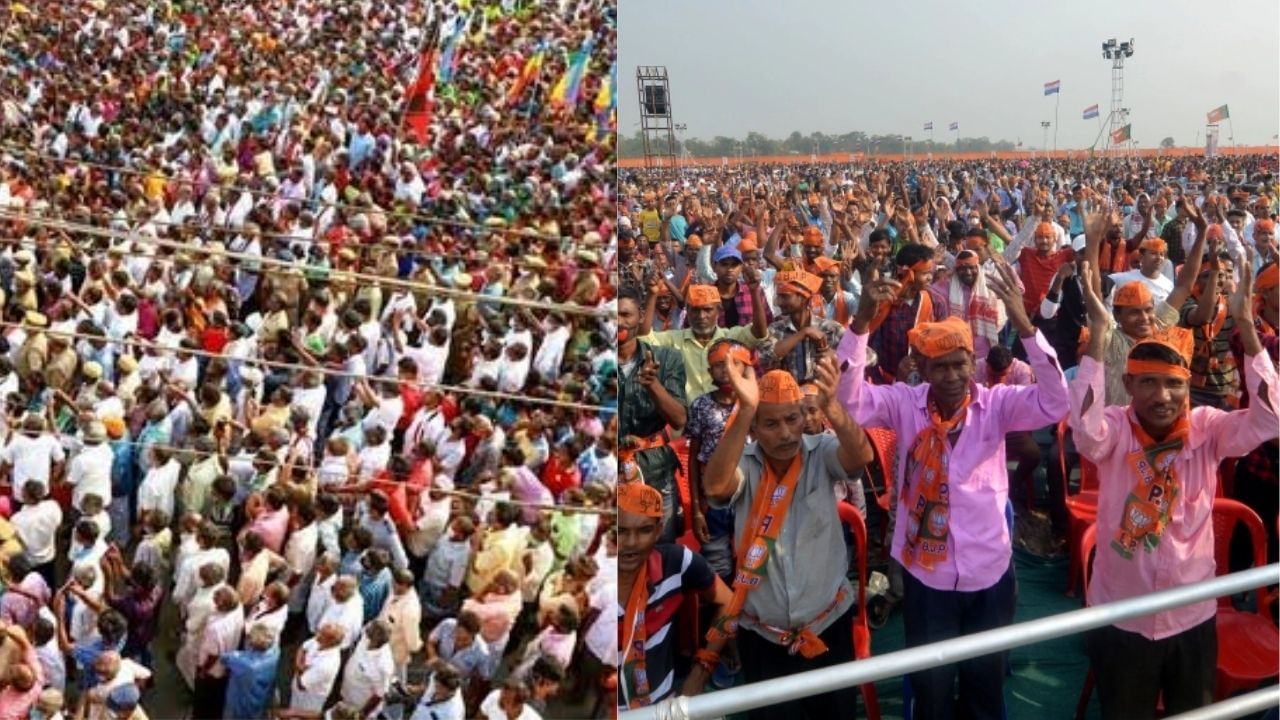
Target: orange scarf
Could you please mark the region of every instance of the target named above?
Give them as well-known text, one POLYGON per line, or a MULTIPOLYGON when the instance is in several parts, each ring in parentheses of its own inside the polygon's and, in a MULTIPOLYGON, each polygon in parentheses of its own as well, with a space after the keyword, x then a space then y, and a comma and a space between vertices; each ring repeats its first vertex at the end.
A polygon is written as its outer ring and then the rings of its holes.
POLYGON ((1134 434, 1141 446, 1140 450, 1129 455, 1128 461, 1137 480, 1126 501, 1119 526, 1110 546, 1125 559, 1131 559, 1141 545, 1147 553, 1153 552, 1159 544, 1163 532, 1171 519, 1171 508, 1181 491, 1174 464, 1179 452, 1189 434, 1189 411, 1184 410, 1164 441, 1157 442, 1147 434, 1130 409, 1129 420, 1134 434))
POLYGON ((623 650, 622 663, 624 682, 629 684, 629 707, 633 709, 649 704, 650 685, 647 676, 645 659, 647 636, 645 616, 649 595, 649 585, 661 581, 661 557, 656 551, 652 551, 646 564, 646 573, 636 578, 624 611, 623 624, 619 626, 619 647, 623 650), (622 642, 621 633, 631 633, 629 642, 622 642))
POLYGON ((908 568, 917 563, 925 570, 931 571, 948 557, 949 520, 948 455, 948 435, 965 420, 971 398, 967 396, 961 406, 948 421, 943 419, 934 402, 930 399, 928 407, 931 423, 917 435, 911 454, 916 465, 920 468, 914 498, 907 498, 907 482, 903 487, 903 501, 908 501, 909 522, 903 552, 903 563, 908 568))
MULTIPOLYGON (((734 579, 732 600, 716 620, 706 637, 708 643, 715 643, 736 635, 738 627, 737 619, 741 613, 748 593, 762 582, 767 574, 767 562, 775 547, 795 493, 803 463, 798 455, 780 479, 768 463, 764 462, 764 473, 752 505, 746 528, 750 535, 748 540, 740 545, 737 560, 738 572, 734 579)), ((827 646, 811 629, 807 628, 796 634, 791 647, 793 653, 798 652, 808 660, 827 652, 827 646)))
MULTIPOLYGON (((892 306, 901 304, 908 288, 914 283, 915 273, 931 269, 934 264, 928 260, 922 260, 902 271, 898 280, 902 284, 897 299, 891 303, 882 303, 879 307, 875 316, 868 327, 868 333, 874 333, 889 315, 892 306)), ((913 326, 923 321, 928 322, 933 319, 931 298, 926 287, 920 290, 920 302, 913 326)))
POLYGON ((834 321, 843 326, 848 324, 851 318, 848 310, 844 292, 837 287, 834 303, 834 310, 831 317, 827 317, 825 302, 820 293, 813 297, 812 305, 815 314, 826 319, 834 321))
MULTIPOLYGON (((1207 358, 1207 372, 1212 373, 1222 368, 1229 371, 1234 365, 1234 359, 1229 355, 1221 361, 1214 350, 1214 341, 1217 336, 1224 326, 1227 315, 1227 303, 1216 300, 1216 315, 1209 323, 1201 326, 1200 331, 1203 336, 1203 340, 1195 350, 1195 354, 1202 355, 1207 358)), ((1197 387, 1203 387, 1207 379, 1205 375, 1193 376, 1193 384, 1197 387)))

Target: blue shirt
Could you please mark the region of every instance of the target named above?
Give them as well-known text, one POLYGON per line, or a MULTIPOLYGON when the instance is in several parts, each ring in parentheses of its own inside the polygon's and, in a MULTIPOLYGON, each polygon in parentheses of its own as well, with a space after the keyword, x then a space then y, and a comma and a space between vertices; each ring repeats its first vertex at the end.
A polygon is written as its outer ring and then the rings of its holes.
POLYGON ((359 576, 359 591, 363 600, 364 618, 366 624, 379 615, 391 591, 392 580, 390 570, 384 568, 375 575, 370 576, 367 571, 362 571, 359 576))
POLYGON ((670 219, 669 229, 670 237, 674 240, 680 242, 682 246, 686 238, 686 234, 688 226, 688 221, 682 215, 676 214, 670 219))
POLYGON ((265 718, 274 690, 280 651, 278 646, 274 645, 264 651, 249 650, 224 653, 221 660, 229 672, 224 715, 229 720, 257 720, 265 718))

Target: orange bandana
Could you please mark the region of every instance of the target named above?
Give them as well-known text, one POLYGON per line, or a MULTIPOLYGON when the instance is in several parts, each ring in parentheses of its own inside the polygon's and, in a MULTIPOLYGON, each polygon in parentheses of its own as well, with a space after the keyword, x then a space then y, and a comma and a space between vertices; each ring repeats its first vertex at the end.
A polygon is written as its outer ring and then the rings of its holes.
MULTIPOLYGON (((1154 374, 1188 379, 1192 376, 1188 367, 1194 343, 1193 332, 1185 328, 1174 327, 1161 330, 1151 337, 1140 341, 1134 345, 1134 349, 1144 344, 1156 344, 1168 348, 1185 361, 1183 365, 1175 365, 1157 360, 1128 358, 1126 366, 1126 373, 1131 375, 1154 374)), ((1130 355, 1134 352, 1131 348, 1130 355)))
POLYGON ((1264 268, 1258 275, 1255 282, 1255 292, 1259 294, 1267 292, 1280 286, 1280 265, 1273 263, 1264 268))
POLYGON ((909 568, 916 564, 928 572, 948 558, 949 520, 948 435, 966 419, 970 398, 966 397, 963 403, 950 419, 944 421, 933 400, 929 401, 928 409, 931 423, 917 434, 911 453, 912 462, 919 470, 915 475, 916 483, 906 482, 902 489, 901 502, 907 503, 909 518, 903 550, 903 564, 909 568), (914 490, 914 497, 909 496, 908 485, 914 490))
POLYGON ((1120 287, 1116 291, 1113 303, 1114 307, 1142 307, 1152 304, 1153 298, 1149 289, 1143 281, 1132 281, 1120 287))
POLYGON ((720 294, 716 287, 711 285, 692 285, 687 289, 686 300, 688 307, 701 307, 719 305, 721 301, 720 294))
POLYGON ((794 377, 789 372, 781 370, 774 370, 767 373, 759 380, 759 403, 764 404, 796 404, 802 401, 803 395, 794 377))
POLYGON ((1157 238, 1148 238, 1139 245, 1139 249, 1154 252, 1163 253, 1167 253, 1167 243, 1163 239, 1157 238))
POLYGON ((661 519, 663 515, 663 502, 661 493, 657 489, 638 482, 621 483, 617 487, 617 503, 619 510, 651 518, 661 519))
POLYGON ((1274 233, 1275 225, 1274 221, 1267 219, 1256 220, 1254 227, 1255 233, 1259 231, 1274 233))
POLYGON ((813 296, 820 290, 822 282, 821 278, 803 270, 780 271, 774 277, 776 293, 793 293, 807 299, 813 296))
POLYGON ((824 238, 822 232, 817 226, 809 225, 804 232, 803 244, 807 246, 823 247, 824 243, 824 238))
POLYGON ((738 248, 739 252, 743 254, 753 252, 759 249, 755 232, 749 232, 739 240, 738 248))
POLYGON ((1034 232, 1035 237, 1046 238, 1050 238, 1055 237, 1056 233, 1053 225, 1048 222, 1040 222, 1037 226, 1034 232))
POLYGON ((700 249, 703 247, 703 243, 699 235, 694 234, 687 237, 685 244, 685 248, 691 248, 700 249))
POLYGON ((730 358, 735 358, 741 363, 745 365, 752 365, 752 359, 751 351, 744 346, 733 342, 721 342, 714 345, 708 352, 708 364, 713 365, 725 361, 730 358))
POLYGON ((908 342, 912 349, 929 358, 936 358, 956 350, 963 349, 973 354, 973 336, 971 327, 965 320, 953 315, 942 321, 921 323, 908 331, 908 342))

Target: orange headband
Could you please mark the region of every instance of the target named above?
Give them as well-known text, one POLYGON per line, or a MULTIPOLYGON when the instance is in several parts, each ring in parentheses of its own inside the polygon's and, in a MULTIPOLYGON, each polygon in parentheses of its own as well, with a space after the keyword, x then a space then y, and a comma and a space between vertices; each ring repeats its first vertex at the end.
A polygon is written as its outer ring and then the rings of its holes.
POLYGON ((691 248, 700 249, 703 247, 703 243, 699 235, 694 234, 686 237, 685 248, 691 248))
POLYGON ((818 271, 820 273, 825 273, 830 270, 837 268, 839 263, 827 257, 819 257, 814 260, 814 266, 818 271))
POLYGON ((1206 232, 1206 241, 1215 239, 1225 239, 1225 235, 1221 225, 1210 225, 1206 232))
POLYGON ((805 298, 809 298, 821 288, 822 279, 817 276, 802 270, 790 270, 780 272, 775 275, 775 285, 777 293, 791 293, 798 294, 805 298))
POLYGON ((1036 237, 1040 237, 1051 238, 1057 236, 1053 225, 1048 222, 1040 222, 1037 226, 1034 233, 1036 237))
POLYGON ((803 394, 794 377, 788 372, 781 370, 774 370, 764 374, 759 383, 759 402, 763 404, 793 404, 802 402, 803 394))
POLYGON ((1146 374, 1150 374, 1173 377, 1189 380, 1191 376, 1189 368, 1156 360, 1140 360, 1128 359, 1126 366, 1126 373, 1134 376, 1146 374))
POLYGON ((751 233, 741 239, 738 245, 739 252, 745 255, 747 253, 753 252, 759 249, 758 242, 757 244, 755 233, 751 233))
POLYGON ((915 278, 915 273, 919 272, 930 271, 934 268, 934 264, 931 259, 919 260, 915 265, 907 266, 898 265, 900 274, 899 280, 904 287, 912 283, 915 278), (907 269, 903 270, 904 266, 907 269))
POLYGON ((1280 265, 1273 263, 1264 268, 1257 278, 1255 284, 1255 291, 1259 293, 1265 292, 1280 286, 1280 265))
POLYGON ((951 316, 940 322, 922 323, 908 331, 908 343, 916 351, 929 358, 936 358, 959 349, 964 349, 973 354, 973 332, 968 322, 956 316, 951 316))
POLYGON ((719 305, 721 300, 719 292, 715 286, 707 285, 691 285, 688 289, 686 297, 686 302, 689 307, 701 307, 719 305))
POLYGON ((1275 221, 1268 219, 1264 219, 1260 220, 1257 220, 1254 225, 1254 229, 1255 233, 1259 231, 1274 233, 1275 225, 1275 221))
POLYGON ((1153 298, 1149 289, 1142 281, 1132 281, 1117 289, 1113 303, 1114 307, 1142 307, 1153 303, 1153 298))
POLYGON ((713 365, 734 358, 745 365, 752 365, 752 356, 750 350, 739 344, 728 342, 722 342, 715 345, 708 353, 708 364, 713 365))
POLYGON ((661 493, 656 489, 640 482, 630 482, 617 485, 617 504, 620 511, 627 512, 650 518, 661 519, 663 515, 663 502, 661 493))
POLYGON ((1139 250, 1146 250, 1161 253, 1167 253, 1167 244, 1165 240, 1158 238, 1148 238, 1139 245, 1139 250))
POLYGON ((811 246, 822 247, 824 243, 824 239, 821 230, 815 226, 811 225, 805 229, 803 243, 804 245, 811 246))

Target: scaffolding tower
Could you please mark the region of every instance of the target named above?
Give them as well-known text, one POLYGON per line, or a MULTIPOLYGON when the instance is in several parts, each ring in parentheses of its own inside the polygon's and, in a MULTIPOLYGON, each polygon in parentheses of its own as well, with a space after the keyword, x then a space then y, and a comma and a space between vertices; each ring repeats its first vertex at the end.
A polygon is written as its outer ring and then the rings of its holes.
MULTIPOLYGON (((1105 142, 1104 151, 1113 148, 1112 138, 1116 132, 1127 124, 1129 110, 1123 107, 1124 83, 1124 60, 1134 54, 1134 41, 1118 42, 1113 38, 1102 44, 1104 58, 1112 60, 1111 85, 1111 102, 1105 142)), ((1132 147, 1132 141, 1127 139, 1121 149, 1128 152, 1132 147)))
POLYGON ((640 105, 640 121, 644 155, 645 168, 676 168, 676 158, 674 128, 672 119, 668 76, 665 66, 638 66, 636 74, 640 105))

